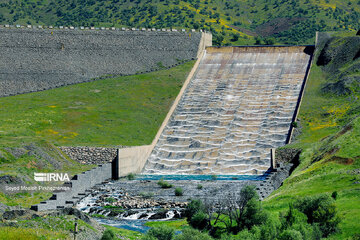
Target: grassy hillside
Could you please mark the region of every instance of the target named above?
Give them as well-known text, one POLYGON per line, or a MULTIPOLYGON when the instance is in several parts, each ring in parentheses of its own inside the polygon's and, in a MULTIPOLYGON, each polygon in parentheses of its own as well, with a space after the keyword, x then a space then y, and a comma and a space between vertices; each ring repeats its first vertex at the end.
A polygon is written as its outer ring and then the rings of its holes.
MULTIPOLYGON (((52 191, 6 191, 5 187, 8 186, 22 185, 29 186, 55 186, 47 182, 34 182, 34 172, 52 172, 69 173, 70 178, 74 175, 95 167, 94 165, 83 165, 69 158, 54 146, 44 141, 37 141, 27 145, 22 145, 19 143, 17 147, 0 147, 0 203, 10 206, 19 206, 27 208, 42 201, 46 200, 52 195, 52 191)), ((62 184, 62 182, 58 182, 57 184, 62 184)))
POLYGON ((171 27, 200 28, 206 29, 214 33, 214 45, 265 44, 281 43, 286 44, 313 44, 315 31, 348 30, 360 28, 360 0, 293 0, 289 1, 279 0, 257 0, 253 1, 237 0, 187 0, 183 1, 177 0, 109 0, 102 1, 86 0, 75 0, 71 1, 61 0, 8 0, 0 2, 0 23, 31 24, 87 26, 146 27, 167 28, 171 27))
POLYGON ((154 72, 146 74, 120 77, 73 85, 45 91, 8 97, 0 98, 0 146, 17 146, 41 140, 46 140, 60 146, 108 146, 131 145, 143 145, 151 143, 168 111, 172 103, 176 97, 193 65, 194 60, 171 69, 154 72))
POLYGON ((272 194, 265 202, 266 208, 277 213, 287 208, 289 203, 298 198, 324 193, 331 194, 336 190, 338 194, 336 204, 341 220, 340 227, 342 232, 332 236, 332 239, 347 239, 359 232, 360 228, 360 100, 360 60, 358 52, 360 52, 360 37, 353 36, 349 37, 336 37, 325 43, 318 49, 313 64, 306 88, 298 119, 301 126, 302 134, 298 136, 297 140, 287 147, 302 148, 301 163, 292 174, 284 183, 282 187, 272 194), (331 56, 325 64, 323 60, 326 55, 331 56))

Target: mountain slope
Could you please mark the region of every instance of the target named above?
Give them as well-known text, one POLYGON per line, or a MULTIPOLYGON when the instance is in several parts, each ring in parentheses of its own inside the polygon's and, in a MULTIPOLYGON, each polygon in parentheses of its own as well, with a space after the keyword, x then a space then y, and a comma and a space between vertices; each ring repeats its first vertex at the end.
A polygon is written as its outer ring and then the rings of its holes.
POLYGON ((214 36, 214 44, 218 45, 261 44, 271 44, 275 43, 288 44, 313 44, 316 31, 351 30, 360 28, 360 0, 349 0, 345 2, 340 0, 293 0, 289 1, 281 0, 257 0, 253 1, 237 0, 187 0, 183 1, 177 0, 109 0, 104 1, 84 0, 74 0, 70 1, 62 0, 41 1, 29 0, 25 1, 17 0, 8 0, 0 3, 0 23, 27 24, 90 26, 115 26, 167 28, 171 27, 200 28, 213 32, 214 36))
POLYGON ((360 59, 356 57, 360 47, 360 36, 342 37, 332 34, 319 44, 306 88, 298 119, 301 133, 292 144, 285 147, 292 148, 301 148, 300 164, 285 182, 282 187, 273 193, 265 202, 266 208, 278 212, 288 207, 288 204, 299 198, 323 193, 332 194, 335 190, 338 194, 336 205, 341 222, 340 224, 341 232, 334 235, 331 239, 348 239, 352 236, 356 239, 355 235, 359 232, 360 226, 360 108, 360 88, 359 67, 360 59))

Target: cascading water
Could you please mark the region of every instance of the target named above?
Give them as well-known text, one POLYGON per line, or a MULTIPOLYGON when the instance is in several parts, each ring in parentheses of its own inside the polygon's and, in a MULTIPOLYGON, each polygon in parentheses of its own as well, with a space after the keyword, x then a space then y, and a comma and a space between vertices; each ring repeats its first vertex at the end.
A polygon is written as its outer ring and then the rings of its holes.
POLYGON ((235 47, 231 48, 208 48, 197 70, 158 141, 143 170, 143 174, 156 174, 160 175, 175 174, 214 174, 218 175, 225 174, 241 175, 246 174, 263 174, 270 166, 270 149, 279 147, 285 144, 307 68, 310 62, 310 55, 304 53, 305 47, 235 47))

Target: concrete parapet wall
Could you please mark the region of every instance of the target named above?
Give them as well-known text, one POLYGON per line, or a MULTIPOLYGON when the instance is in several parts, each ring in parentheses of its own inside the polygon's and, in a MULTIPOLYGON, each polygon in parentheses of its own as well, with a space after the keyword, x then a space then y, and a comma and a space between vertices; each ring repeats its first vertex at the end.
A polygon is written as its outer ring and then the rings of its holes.
POLYGON ((205 33, 202 33, 201 39, 199 45, 197 56, 199 58, 204 50, 205 50, 207 46, 208 47, 212 46, 212 35, 213 34, 209 33, 203 32, 205 33))
POLYGON ((122 177, 127 175, 130 173, 139 173, 142 169, 153 147, 153 145, 144 145, 146 146, 141 146, 126 148, 118 149, 119 163, 119 176, 122 177))
POLYGON ((90 170, 76 175, 72 178, 70 182, 65 183, 64 186, 69 186, 71 190, 67 191, 62 191, 54 192, 51 198, 48 200, 32 206, 31 209, 38 211, 42 211, 46 210, 57 209, 71 206, 79 200, 83 196, 86 191, 96 185, 106 181, 106 180, 111 178, 111 174, 112 170, 111 167, 111 163, 106 163, 90 170))

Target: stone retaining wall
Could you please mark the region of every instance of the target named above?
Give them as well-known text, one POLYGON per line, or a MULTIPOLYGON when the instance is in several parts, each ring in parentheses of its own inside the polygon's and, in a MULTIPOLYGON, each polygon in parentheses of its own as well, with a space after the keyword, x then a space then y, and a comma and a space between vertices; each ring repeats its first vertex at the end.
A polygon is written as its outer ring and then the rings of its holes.
POLYGON ((72 178, 70 182, 63 183, 65 187, 66 186, 70 187, 70 191, 55 191, 50 199, 39 204, 31 206, 31 210, 40 211, 55 209, 59 209, 72 206, 80 199, 84 196, 88 194, 90 189, 96 185, 102 183, 108 179, 111 179, 112 175, 112 163, 107 163, 82 173, 76 175, 72 178))
POLYGON ((175 66, 182 63, 196 58, 201 38, 204 33, 200 32, 158 31, 122 31, 118 30, 109 31, 57 29, 29 28, 7 28, 1 27, 0 32, 0 97, 44 90, 67 85, 95 80, 101 78, 119 75, 126 75, 142 73, 175 66))
POLYGON ((83 164, 99 164, 111 162, 116 156, 117 152, 117 148, 112 148, 92 147, 88 147, 84 146, 86 147, 60 147, 58 148, 62 151, 72 159, 79 162, 83 164))
POLYGON ((298 160, 299 156, 301 152, 301 149, 285 148, 279 148, 281 149, 276 149, 275 154, 276 164, 281 163, 296 163, 298 160))

